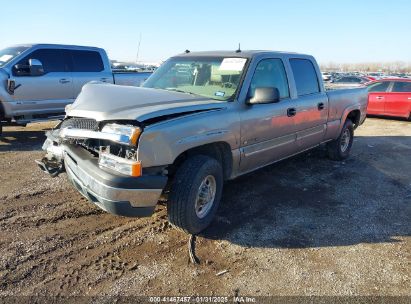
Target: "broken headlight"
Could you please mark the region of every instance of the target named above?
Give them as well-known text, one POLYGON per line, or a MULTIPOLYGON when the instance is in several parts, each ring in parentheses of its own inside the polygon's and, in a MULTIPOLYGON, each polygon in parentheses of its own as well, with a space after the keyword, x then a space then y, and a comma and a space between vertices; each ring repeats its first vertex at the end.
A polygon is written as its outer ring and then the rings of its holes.
POLYGON ((113 123, 111 124, 107 124, 102 128, 101 132, 104 133, 108 134, 117 135, 118 136, 116 142, 122 144, 136 146, 138 141, 138 139, 141 134, 141 130, 139 127, 128 125, 124 125, 113 123))

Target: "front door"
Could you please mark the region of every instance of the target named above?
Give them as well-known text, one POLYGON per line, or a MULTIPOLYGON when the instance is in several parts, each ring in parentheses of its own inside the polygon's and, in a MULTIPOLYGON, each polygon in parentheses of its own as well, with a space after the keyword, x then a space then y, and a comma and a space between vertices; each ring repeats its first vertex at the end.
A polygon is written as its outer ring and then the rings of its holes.
POLYGON ((385 106, 386 98, 388 94, 386 93, 390 85, 390 81, 383 81, 379 82, 373 83, 368 86, 369 98, 368 96, 369 101, 367 111, 368 114, 381 115, 383 115, 385 111, 385 106))
POLYGON ((241 123, 241 150, 242 154, 240 166, 242 172, 246 172, 281 159, 294 153, 296 148, 295 143, 294 118, 287 115, 287 110, 293 108, 294 102, 290 97, 289 86, 283 62, 281 59, 262 59, 257 66, 249 90, 249 97, 253 96, 255 88, 260 87, 273 87, 278 89, 280 93, 280 101, 276 103, 246 105, 240 115, 241 123))
POLYGON ((43 64, 44 74, 39 76, 31 76, 29 72, 17 75, 13 70, 13 76, 17 85, 13 96, 12 94, 13 101, 11 102, 13 109, 17 116, 25 116, 20 119, 29 118, 36 118, 36 114, 40 117, 45 114, 50 113, 60 113, 64 114, 64 109, 67 104, 73 102, 73 84, 71 74, 67 63, 60 49, 39 49, 32 52, 18 63, 27 66, 29 59, 37 59, 43 64))

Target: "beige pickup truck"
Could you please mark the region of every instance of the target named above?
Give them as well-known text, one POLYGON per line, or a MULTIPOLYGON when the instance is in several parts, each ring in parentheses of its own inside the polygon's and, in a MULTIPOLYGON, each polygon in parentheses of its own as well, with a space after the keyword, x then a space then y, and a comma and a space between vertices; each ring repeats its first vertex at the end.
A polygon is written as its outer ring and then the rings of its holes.
POLYGON ((366 117, 367 89, 325 91, 320 71, 314 57, 307 55, 266 51, 246 51, 232 52, 214 51, 182 54, 169 59, 149 78, 141 88, 120 86, 103 83, 87 84, 67 112, 64 120, 50 132, 43 148, 48 152, 43 159, 37 161, 41 169, 54 176, 64 172, 77 190, 97 206, 111 213, 124 216, 148 216, 152 214, 160 196, 166 196, 169 221, 186 232, 196 234, 211 224, 220 202, 224 181, 234 178, 326 143, 330 158, 334 160, 344 160, 350 153, 355 128, 362 124, 366 117))

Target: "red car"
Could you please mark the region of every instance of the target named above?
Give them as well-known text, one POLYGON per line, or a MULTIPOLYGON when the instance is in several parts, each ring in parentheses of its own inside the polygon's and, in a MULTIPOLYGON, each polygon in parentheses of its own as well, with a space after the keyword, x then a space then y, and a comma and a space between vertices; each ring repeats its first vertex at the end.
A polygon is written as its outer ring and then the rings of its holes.
POLYGON ((371 82, 367 84, 369 95, 369 102, 367 110, 367 114, 400 117, 411 119, 411 79, 382 79, 371 82))

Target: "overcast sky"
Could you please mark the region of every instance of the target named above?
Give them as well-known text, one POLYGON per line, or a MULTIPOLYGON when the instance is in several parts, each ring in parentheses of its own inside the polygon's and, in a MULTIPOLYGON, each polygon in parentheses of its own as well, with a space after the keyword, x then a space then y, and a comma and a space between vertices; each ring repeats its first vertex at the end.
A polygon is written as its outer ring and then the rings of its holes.
POLYGON ((22 0, 2 3, 0 49, 13 44, 38 42, 72 44, 98 46, 106 49, 111 59, 136 61, 140 32, 142 36, 139 59, 147 61, 159 61, 188 49, 193 51, 204 50, 236 49, 240 41, 242 49, 263 49, 289 51, 312 54, 321 62, 350 62, 411 61, 411 0, 335 0, 239 1, 210 0, 204 1, 157 1, 119 0, 115 1, 98 0, 22 0))

